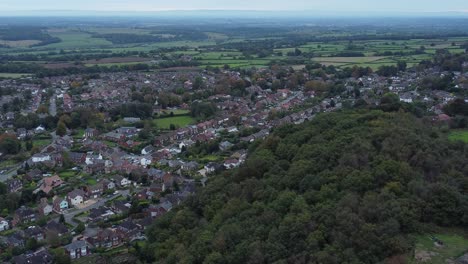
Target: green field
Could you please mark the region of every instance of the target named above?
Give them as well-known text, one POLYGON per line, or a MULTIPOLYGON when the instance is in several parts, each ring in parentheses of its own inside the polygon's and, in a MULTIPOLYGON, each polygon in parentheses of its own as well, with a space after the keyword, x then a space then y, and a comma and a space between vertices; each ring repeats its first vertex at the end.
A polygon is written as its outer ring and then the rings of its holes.
POLYGON ((415 238, 416 242, 415 247, 414 257, 409 260, 409 264, 416 264, 421 263, 430 264, 453 263, 453 261, 464 254, 468 252, 468 239, 458 234, 454 233, 441 233, 432 235, 443 242, 443 246, 437 246, 431 238, 430 234, 421 235, 417 235, 415 238))
POLYGON ((94 38, 89 34, 84 32, 76 31, 65 31, 63 32, 51 32, 50 35, 60 38, 62 41, 58 43, 53 43, 43 47, 46 48, 65 49, 80 48, 94 48, 102 46, 110 46, 113 44, 105 39, 99 38, 94 38))
POLYGON ((186 127, 187 126, 195 123, 195 121, 192 117, 188 116, 174 116, 176 117, 172 117, 156 119, 153 121, 157 128, 168 130, 169 128, 170 130, 170 125, 172 124, 176 126, 178 128, 186 127))
POLYGON ((464 141, 462 142, 468 143, 468 130, 454 130, 456 131, 451 131, 448 136, 449 140, 456 141, 464 141))
POLYGON ((25 77, 31 76, 31 74, 17 73, 0 73, 0 78, 4 78, 15 79, 25 77))

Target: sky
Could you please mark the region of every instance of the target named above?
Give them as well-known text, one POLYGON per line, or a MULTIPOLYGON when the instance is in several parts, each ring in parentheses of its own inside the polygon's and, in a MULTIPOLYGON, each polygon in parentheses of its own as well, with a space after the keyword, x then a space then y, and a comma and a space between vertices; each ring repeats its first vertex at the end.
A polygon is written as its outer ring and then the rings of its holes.
POLYGON ((374 11, 385 12, 450 12, 455 11, 468 12, 468 0, 355 0, 177 0, 173 1, 163 0, 0 0, 0 10, 4 12, 10 11, 65 10, 96 11, 154 11, 177 10, 273 10, 277 11, 288 10, 315 10, 344 12, 348 11, 359 12, 370 12, 374 11))
POLYGON ((370 13, 374 11, 387 12, 468 12, 468 0, 358 0, 168 0, 54 0, 0 0, 0 12, 17 11, 15 12, 38 11, 70 10, 77 11, 155 11, 178 10, 260 10, 271 11, 296 10, 352 12, 370 13))

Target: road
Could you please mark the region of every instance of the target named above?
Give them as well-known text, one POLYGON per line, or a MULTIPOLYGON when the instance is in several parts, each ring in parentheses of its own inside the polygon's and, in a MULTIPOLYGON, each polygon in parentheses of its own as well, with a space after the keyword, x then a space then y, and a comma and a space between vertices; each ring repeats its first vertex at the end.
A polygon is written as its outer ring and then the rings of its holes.
POLYGON ((101 198, 95 203, 85 208, 81 209, 71 209, 63 214, 66 222, 74 226, 75 226, 79 225, 77 223, 73 221, 73 217, 74 217, 79 214, 90 210, 96 208, 103 206, 104 206, 107 201, 114 199, 119 196, 126 196, 129 194, 129 190, 119 190, 119 193, 112 196, 108 198, 101 198))
MULTIPOLYGON (((4 182, 13 177, 17 175, 17 170, 20 169, 23 163, 24 162, 22 162, 13 166, 5 172, 4 173, 0 173, 0 182, 4 182)), ((54 131, 50 133, 50 134, 53 140, 54 141, 57 136, 55 132, 56 131, 54 131)), ((50 145, 48 145, 44 147, 43 148, 41 151, 43 154, 50 145)))

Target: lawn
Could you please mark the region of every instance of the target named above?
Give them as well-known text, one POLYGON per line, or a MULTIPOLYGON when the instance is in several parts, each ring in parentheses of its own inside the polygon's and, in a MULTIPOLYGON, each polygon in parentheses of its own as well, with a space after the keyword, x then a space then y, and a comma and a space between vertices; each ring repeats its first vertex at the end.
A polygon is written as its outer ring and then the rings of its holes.
POLYGON ((450 132, 448 138, 452 141, 462 141, 466 143, 468 143, 468 130, 455 130, 450 132))
POLYGON ((156 119, 152 122, 156 125, 155 126, 161 129, 166 129, 166 130, 170 129, 170 125, 172 124, 179 128, 185 127, 194 123, 195 123, 195 121, 192 117, 188 116, 175 116, 173 117, 172 117, 156 119))
POLYGON ((435 237, 443 242, 443 246, 437 246, 431 238, 431 234, 419 235, 415 236, 415 254, 414 258, 410 259, 409 263, 413 264, 422 263, 428 264, 451 263, 456 259, 464 254, 468 251, 468 239, 454 232, 455 233, 449 232, 451 233, 445 233, 433 234, 434 238, 435 237), (417 260, 416 258, 424 258, 427 260, 423 262, 417 260))
POLYGON ((60 172, 59 175, 62 179, 67 181, 70 178, 76 176, 76 172, 74 171, 62 171, 64 172, 60 172))

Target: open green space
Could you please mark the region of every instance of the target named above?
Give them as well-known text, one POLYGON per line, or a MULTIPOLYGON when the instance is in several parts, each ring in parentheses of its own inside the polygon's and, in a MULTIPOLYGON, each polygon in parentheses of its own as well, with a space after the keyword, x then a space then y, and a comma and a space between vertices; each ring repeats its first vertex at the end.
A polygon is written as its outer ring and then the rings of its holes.
POLYGON ((419 235, 415 236, 415 245, 414 256, 410 257, 409 264, 423 263, 430 264, 451 263, 464 254, 468 251, 468 239, 457 233, 447 232, 448 233, 428 234, 419 235), (440 240, 442 244, 435 243, 440 240))
POLYGON ((14 79, 26 77, 31 76, 30 74, 18 73, 0 73, 0 78, 5 78, 14 79))
POLYGON ((172 123, 176 128, 178 128, 185 127, 194 123, 195 123, 195 119, 189 116, 173 116, 175 117, 160 118, 153 121, 157 128, 168 130, 169 129, 170 129, 172 123))
POLYGON ((464 141, 462 142, 468 143, 468 130, 454 130, 449 133, 449 140, 456 141, 464 141))

